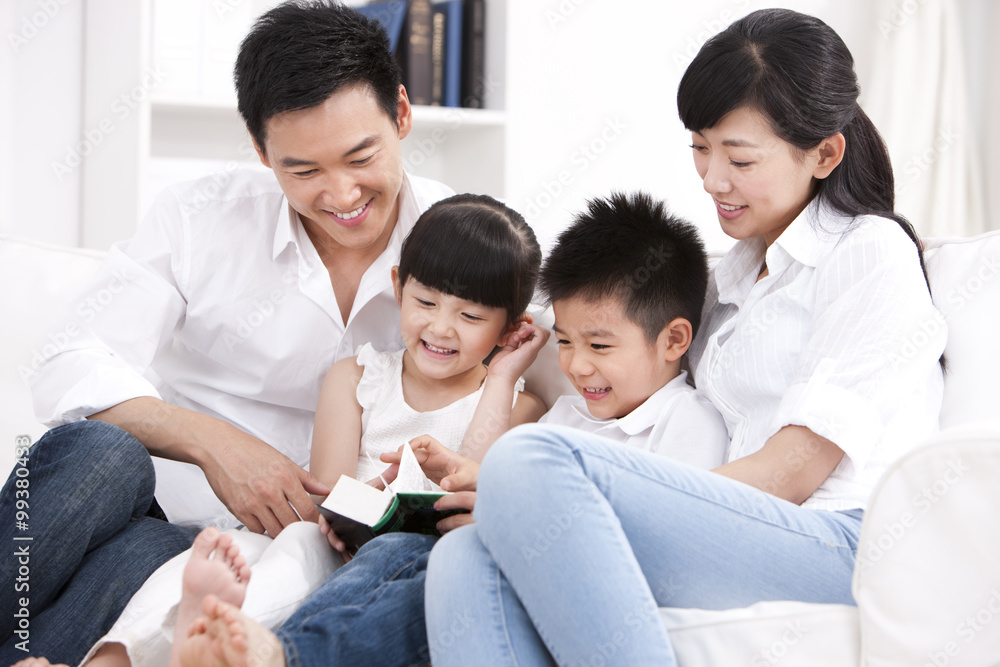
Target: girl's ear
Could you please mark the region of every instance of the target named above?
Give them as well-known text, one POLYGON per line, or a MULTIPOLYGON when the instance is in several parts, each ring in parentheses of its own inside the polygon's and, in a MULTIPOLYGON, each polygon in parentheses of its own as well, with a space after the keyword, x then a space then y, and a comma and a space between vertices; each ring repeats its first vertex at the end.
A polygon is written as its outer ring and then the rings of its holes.
POLYGON ((402 289, 399 279, 399 266, 397 265, 392 267, 391 272, 391 278, 396 299, 397 305, 401 305, 402 289))
POLYGON ((668 323, 661 333, 658 341, 662 346, 662 351, 664 359, 669 362, 677 361, 686 353, 693 340, 693 329, 690 321, 685 318, 678 317, 668 323))
POLYGON ((846 149, 846 140, 843 134, 838 132, 820 142, 818 149, 818 161, 813 176, 818 179, 826 179, 832 172, 842 161, 844 157, 846 149))
POLYGON ((507 343, 512 335, 520 328, 521 323, 533 324, 533 320, 532 316, 525 313, 516 319, 513 323, 509 324, 501 334, 497 342, 497 347, 504 347, 507 343))

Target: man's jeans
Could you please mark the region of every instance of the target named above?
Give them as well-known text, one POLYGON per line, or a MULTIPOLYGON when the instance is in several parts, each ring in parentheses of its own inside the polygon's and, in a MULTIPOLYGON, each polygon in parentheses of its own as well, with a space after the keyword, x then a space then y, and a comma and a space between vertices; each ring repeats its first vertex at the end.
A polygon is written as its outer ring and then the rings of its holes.
POLYGON ((153 498, 155 479, 151 458, 143 446, 126 431, 99 421, 80 421, 48 431, 19 461, 0 493, 0 585, 0 665, 7 665, 31 655, 47 657, 53 663, 77 664, 89 649, 113 624, 133 594, 161 564, 192 545, 192 532, 146 515, 153 498))
POLYGON ((379 537, 363 546, 349 563, 335 572, 276 632, 283 645, 288 667, 326 667, 330 665, 377 665, 381 667, 426 665, 429 659, 424 619, 424 581, 428 555, 438 538, 425 535, 394 533, 379 537))
POLYGON ((426 620, 434 666, 467 665, 675 665, 673 650, 656 607, 718 609, 742 607, 767 599, 853 604, 851 581, 862 517, 861 509, 838 512, 806 509, 730 479, 572 429, 533 424, 507 432, 487 453, 479 476, 475 523, 446 535, 434 550, 427 573, 426 620))

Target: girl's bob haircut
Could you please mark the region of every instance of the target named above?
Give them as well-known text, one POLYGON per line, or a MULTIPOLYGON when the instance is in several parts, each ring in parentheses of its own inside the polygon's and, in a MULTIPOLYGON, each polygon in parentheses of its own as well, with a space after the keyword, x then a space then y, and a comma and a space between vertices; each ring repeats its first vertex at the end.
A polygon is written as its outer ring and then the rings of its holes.
POLYGON ((411 278, 430 288, 489 307, 502 308, 507 312, 507 324, 515 323, 526 310, 533 296, 541 261, 541 250, 533 232, 520 214, 489 196, 483 195, 461 194, 437 202, 424 212, 404 241, 399 262, 399 280, 401 287, 411 278))

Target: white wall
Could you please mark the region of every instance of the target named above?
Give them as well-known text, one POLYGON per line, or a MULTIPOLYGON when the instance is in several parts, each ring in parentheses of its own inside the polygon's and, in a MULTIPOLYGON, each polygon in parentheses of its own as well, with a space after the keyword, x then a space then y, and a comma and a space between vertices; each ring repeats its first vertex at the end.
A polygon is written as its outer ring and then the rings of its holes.
POLYGON ((5 0, 0 6, 0 83, 0 225, 0 232, 61 244, 77 245, 79 232, 80 172, 58 175, 52 168, 80 138, 81 109, 83 13, 81 0, 5 0))

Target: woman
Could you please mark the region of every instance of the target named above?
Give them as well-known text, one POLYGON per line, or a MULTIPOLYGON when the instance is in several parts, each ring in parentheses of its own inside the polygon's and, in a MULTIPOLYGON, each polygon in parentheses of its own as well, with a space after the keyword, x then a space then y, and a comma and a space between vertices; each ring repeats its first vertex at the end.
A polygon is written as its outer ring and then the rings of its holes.
POLYGON ((483 462, 474 525, 450 533, 433 551, 427 577, 427 630, 435 666, 469 664, 483 656, 492 664, 675 664, 670 643, 655 607, 737 608, 767 599, 853 604, 850 586, 863 511, 873 485, 888 464, 936 430, 942 391, 943 325, 931 301, 917 237, 907 222, 893 212, 893 178, 885 145, 857 102, 859 91, 851 55, 840 38, 820 20, 782 9, 751 13, 706 43, 683 76, 678 93, 679 116, 691 132, 695 166, 715 204, 723 231, 739 241, 717 267, 709 287, 701 333, 690 358, 697 385, 725 416, 731 440, 728 462, 710 473, 621 448, 591 436, 539 426, 516 429, 498 442, 483 462))

